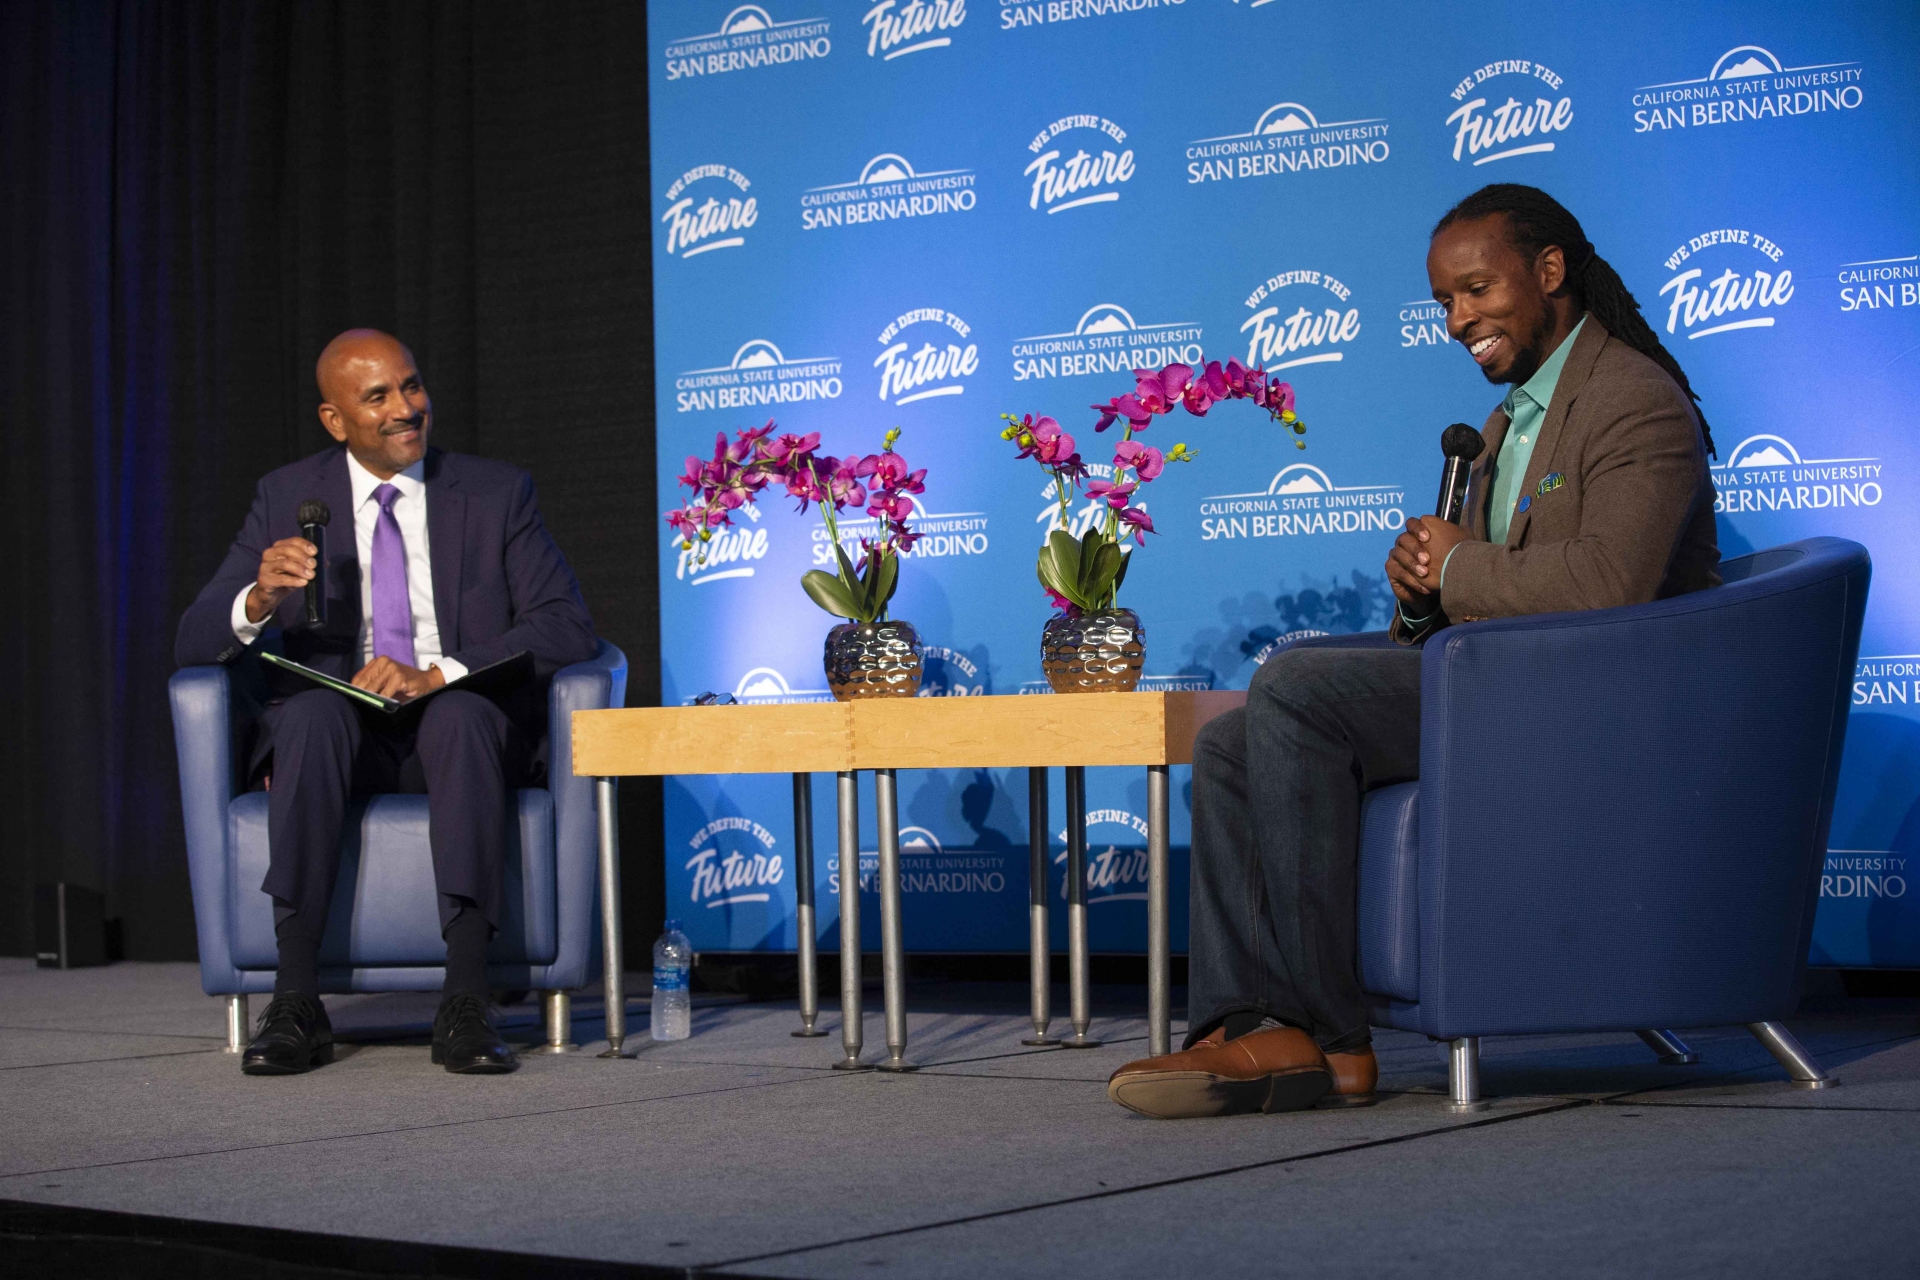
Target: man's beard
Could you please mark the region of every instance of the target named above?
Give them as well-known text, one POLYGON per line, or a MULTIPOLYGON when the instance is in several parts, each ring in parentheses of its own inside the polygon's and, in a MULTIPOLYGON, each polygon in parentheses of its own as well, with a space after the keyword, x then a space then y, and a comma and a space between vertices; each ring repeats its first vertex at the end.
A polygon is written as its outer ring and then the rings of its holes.
POLYGON ((1490 370, 1482 370, 1488 381, 1494 384, 1524 385, 1537 372, 1544 361, 1546 341, 1552 330, 1553 318, 1550 310, 1531 335, 1526 345, 1518 350, 1506 373, 1497 376, 1490 370))

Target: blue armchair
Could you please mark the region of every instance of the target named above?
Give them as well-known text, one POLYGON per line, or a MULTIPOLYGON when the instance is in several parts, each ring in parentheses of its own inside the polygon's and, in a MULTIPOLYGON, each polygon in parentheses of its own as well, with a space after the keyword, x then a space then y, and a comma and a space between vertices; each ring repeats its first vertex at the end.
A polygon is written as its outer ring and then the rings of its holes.
MULTIPOLYGON (((596 979, 602 956, 597 926, 597 823, 592 780, 572 775, 570 713, 625 705, 625 655, 603 640, 595 657, 557 672, 548 697, 551 734, 547 785, 518 791, 506 870, 508 911, 490 948, 489 978, 496 987, 542 990, 549 1049, 567 1048, 570 1018, 568 992, 596 979)), ((277 959, 271 900, 259 889, 267 869, 267 795, 241 790, 243 728, 226 666, 182 668, 170 681, 188 857, 204 991, 227 998, 229 1050, 241 1050, 247 1038, 247 994, 271 991, 277 959)), ((344 830, 342 864, 319 957, 322 989, 336 992, 434 990, 443 984, 445 955, 427 839, 428 813, 424 795, 379 795, 354 803, 344 830)))
MULTIPOLYGON (((1670 1063, 1692 1058, 1666 1028, 1746 1023, 1803 1088, 1830 1083, 1779 1022, 1796 1009, 1806 965, 1871 571, 1866 549, 1844 539, 1812 538, 1722 563, 1723 586, 1641 606, 1460 624, 1433 636, 1422 653, 1420 780, 1370 791, 1363 801, 1358 961, 1376 1023, 1450 1042, 1450 1106, 1479 1108, 1478 1040, 1481 1035, 1634 1030, 1670 1063)), ((1392 643, 1378 634, 1311 638, 1302 645, 1365 648, 1392 643)))

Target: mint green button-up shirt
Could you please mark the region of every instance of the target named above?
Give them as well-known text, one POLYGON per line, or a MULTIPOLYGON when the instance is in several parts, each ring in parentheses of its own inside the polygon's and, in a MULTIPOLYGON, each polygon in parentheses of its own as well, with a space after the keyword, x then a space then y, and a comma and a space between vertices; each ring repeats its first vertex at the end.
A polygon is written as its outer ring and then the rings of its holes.
MULTIPOLYGON (((1549 411, 1560 374, 1573 345, 1585 323, 1585 316, 1525 383, 1510 390, 1501 407, 1510 423, 1488 477, 1487 540, 1496 545, 1505 543, 1538 434, 1549 411)), ((1406 625, 1416 629, 1432 618, 1408 619, 1403 609, 1401 616, 1406 625)), ((1440 582, 1443 589, 1446 561, 1441 566, 1440 582)))

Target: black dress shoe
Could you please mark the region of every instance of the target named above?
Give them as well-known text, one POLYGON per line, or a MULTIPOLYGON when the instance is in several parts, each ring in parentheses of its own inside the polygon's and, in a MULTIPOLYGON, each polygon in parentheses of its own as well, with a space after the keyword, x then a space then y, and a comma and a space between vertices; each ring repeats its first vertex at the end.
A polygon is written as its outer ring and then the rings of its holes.
POLYGON ((487 1001, 480 996, 462 993, 444 997, 436 1015, 431 1060, 451 1073, 491 1074, 513 1072, 518 1065, 516 1056, 493 1025, 487 1001))
POLYGON ((301 994, 289 993, 276 996, 262 1013, 256 1034, 244 1052, 241 1065, 244 1073, 254 1075, 285 1075, 303 1073, 315 1066, 330 1063, 334 1055, 332 1028, 324 1007, 317 999, 301 994))

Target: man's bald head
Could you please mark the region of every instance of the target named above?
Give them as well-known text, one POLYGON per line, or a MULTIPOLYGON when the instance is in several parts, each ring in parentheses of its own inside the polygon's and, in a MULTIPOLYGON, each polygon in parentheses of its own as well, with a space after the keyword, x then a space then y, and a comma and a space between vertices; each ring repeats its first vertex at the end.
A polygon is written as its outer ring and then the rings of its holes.
POLYGON ((318 415, 330 435, 343 443, 361 464, 384 480, 405 469, 424 456, 431 424, 431 404, 411 351, 395 337, 378 330, 361 328, 347 330, 331 340, 316 361, 315 376, 322 399, 318 415))
POLYGON ((315 367, 316 382, 323 401, 334 401, 339 392, 339 381, 345 374, 347 367, 354 363, 395 356, 411 367, 414 363, 412 353, 399 339, 383 331, 370 328, 353 328, 336 335, 321 352, 315 367))

